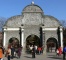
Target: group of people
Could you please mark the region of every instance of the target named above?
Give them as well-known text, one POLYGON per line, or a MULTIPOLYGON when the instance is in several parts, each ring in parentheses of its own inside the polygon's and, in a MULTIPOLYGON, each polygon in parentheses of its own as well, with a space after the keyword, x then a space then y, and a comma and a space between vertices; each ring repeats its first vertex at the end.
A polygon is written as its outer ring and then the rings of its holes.
POLYGON ((16 47, 12 46, 12 45, 7 47, 7 49, 5 49, 1 44, 0 47, 0 60, 2 60, 4 56, 7 57, 7 60, 13 59, 15 57, 20 58, 22 50, 22 47, 20 45, 19 47, 15 46, 16 47))
POLYGON ((15 57, 20 58, 22 49, 22 47, 20 45, 19 47, 15 46, 16 47, 12 46, 10 47, 9 45, 6 51, 5 49, 6 52, 5 55, 8 59, 9 60, 14 58, 15 57))
POLYGON ((31 55, 32 53, 32 58, 35 58, 35 54, 39 54, 40 55, 41 54, 43 50, 42 51, 42 47, 35 45, 30 45, 29 48, 31 55))
POLYGON ((39 46, 35 45, 30 45, 29 48, 30 53, 32 53, 33 46, 35 48, 35 52, 36 54, 40 54, 43 53, 43 48, 39 46))
MULTIPOLYGON (((7 58, 8 60, 13 59, 15 57, 20 58, 22 50, 22 47, 20 45, 19 47, 15 46, 16 47, 12 46, 10 47, 9 45, 8 47, 5 51, 4 47, 0 46, 0 60, 3 58, 3 53, 7 58)), ((35 45, 31 45, 33 46, 30 46, 31 54, 32 54, 32 58, 35 58, 35 53, 36 55, 38 50, 38 54, 41 54, 42 52, 42 47, 39 47, 35 45)), ((63 54, 63 60, 65 60, 66 52, 66 46, 62 47, 64 48, 58 47, 58 49, 56 51, 58 56, 61 56, 59 55, 63 54)))

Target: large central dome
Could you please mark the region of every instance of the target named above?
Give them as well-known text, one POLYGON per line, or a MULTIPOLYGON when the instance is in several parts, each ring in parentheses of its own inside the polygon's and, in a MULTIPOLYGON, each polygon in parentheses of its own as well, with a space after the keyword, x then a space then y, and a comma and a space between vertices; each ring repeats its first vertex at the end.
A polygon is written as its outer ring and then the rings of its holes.
POLYGON ((26 6, 23 10, 23 13, 30 12, 38 12, 43 13, 43 11, 39 6, 34 4, 35 3, 31 3, 31 4, 26 6))

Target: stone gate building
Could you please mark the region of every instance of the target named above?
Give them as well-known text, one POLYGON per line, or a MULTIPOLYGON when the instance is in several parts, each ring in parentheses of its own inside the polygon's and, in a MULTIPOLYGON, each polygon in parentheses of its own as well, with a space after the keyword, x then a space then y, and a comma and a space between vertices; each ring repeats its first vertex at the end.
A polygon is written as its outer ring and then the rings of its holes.
POLYGON ((4 35, 3 36, 3 45, 6 49, 9 43, 9 40, 14 37, 18 39, 20 43, 23 47, 23 52, 27 51, 26 50, 26 44, 27 46, 29 42, 30 44, 34 42, 35 43, 35 39, 36 40, 40 42, 37 44, 37 43, 35 44, 40 45, 43 46, 44 50, 42 51, 46 52, 46 50, 47 46, 46 46, 48 41, 54 41, 57 46, 58 42, 62 48, 63 46, 63 32, 62 27, 59 21, 59 19, 58 21, 55 17, 48 15, 44 15, 44 13, 42 9, 42 8, 37 5, 35 5, 34 3, 30 3, 32 4, 28 5, 23 9, 22 14, 23 15, 19 15, 11 17, 7 20, 3 28, 4 35), (31 39, 30 37, 34 37, 34 36, 38 37, 32 40, 31 39), (58 36, 58 32, 59 30, 59 34, 58 36))

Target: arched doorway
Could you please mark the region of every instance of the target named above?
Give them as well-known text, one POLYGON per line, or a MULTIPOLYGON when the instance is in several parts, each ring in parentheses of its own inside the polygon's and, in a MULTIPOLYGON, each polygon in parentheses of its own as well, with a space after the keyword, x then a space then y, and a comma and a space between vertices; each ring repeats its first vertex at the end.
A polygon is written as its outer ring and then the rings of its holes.
POLYGON ((29 47, 33 45, 39 46, 40 44, 40 38, 37 36, 33 34, 31 35, 29 35, 26 39, 26 52, 29 52, 30 47, 29 49, 29 47))
POLYGON ((47 52, 56 52, 56 50, 58 47, 58 43, 56 39, 52 37, 48 39, 46 43, 47 43, 47 52))
POLYGON ((15 37, 13 37, 9 39, 8 45, 11 46, 12 45, 13 46, 17 46, 15 45, 19 46, 19 40, 15 37))

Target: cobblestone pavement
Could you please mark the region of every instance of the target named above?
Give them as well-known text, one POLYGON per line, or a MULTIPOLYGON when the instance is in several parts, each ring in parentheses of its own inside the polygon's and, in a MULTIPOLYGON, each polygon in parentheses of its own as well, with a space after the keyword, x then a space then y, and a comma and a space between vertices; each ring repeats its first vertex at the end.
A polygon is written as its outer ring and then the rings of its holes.
MULTIPOLYGON (((56 56, 56 54, 54 53, 47 53, 46 55, 42 54, 40 55, 36 55, 36 58, 32 58, 32 55, 30 54, 24 54, 20 57, 22 58, 17 59, 17 58, 10 59, 13 60, 64 60, 62 59, 62 55, 60 56, 56 56)), ((6 56, 5 58, 4 56, 4 60, 7 60, 6 56)))

